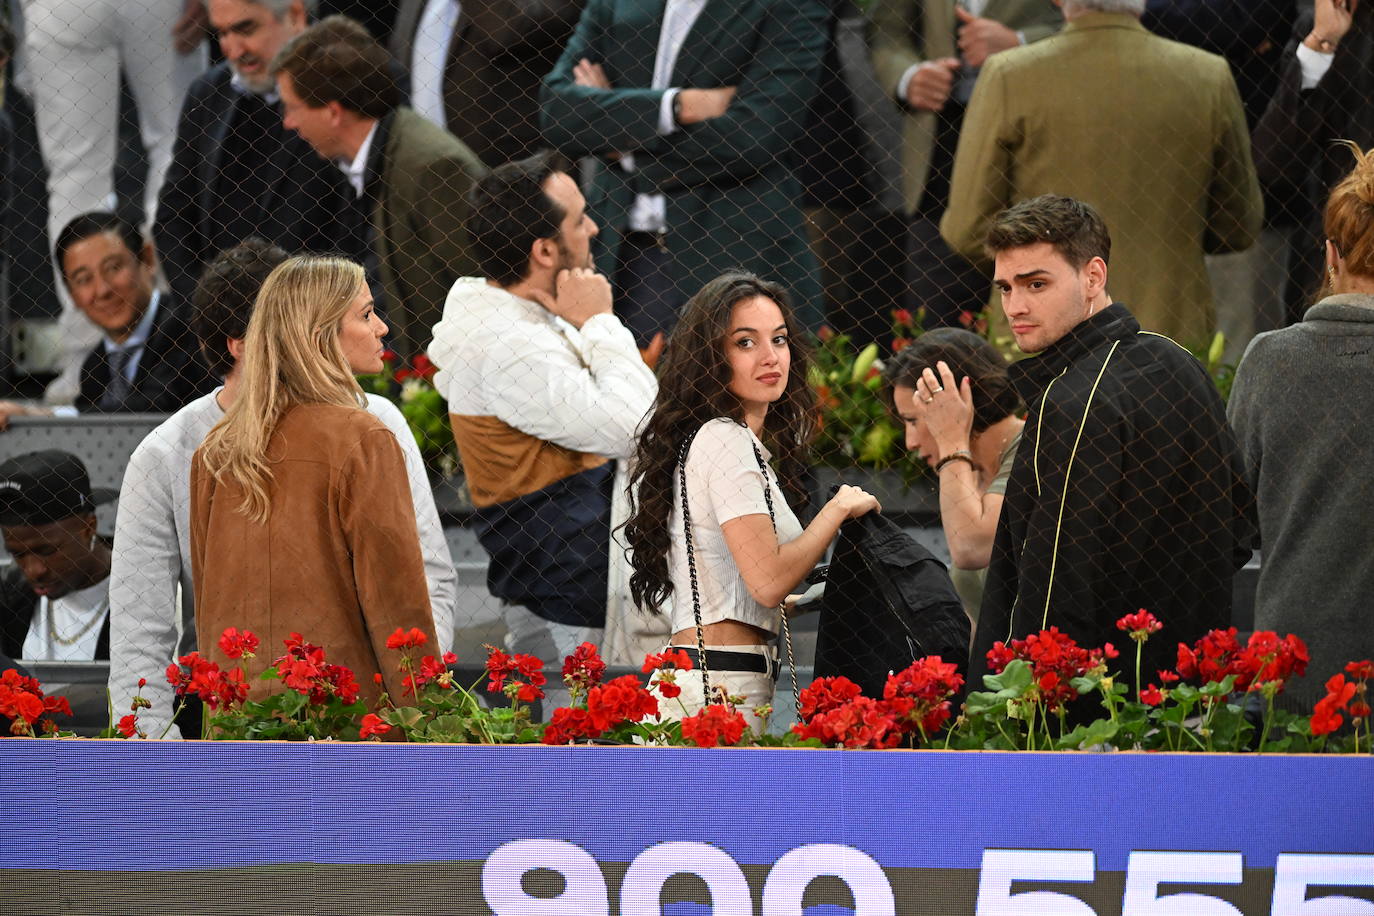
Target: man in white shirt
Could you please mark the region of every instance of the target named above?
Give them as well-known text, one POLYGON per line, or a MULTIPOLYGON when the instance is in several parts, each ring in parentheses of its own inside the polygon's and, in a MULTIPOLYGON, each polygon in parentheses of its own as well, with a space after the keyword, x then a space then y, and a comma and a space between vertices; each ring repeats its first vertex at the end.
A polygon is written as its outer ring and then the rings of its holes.
MULTIPOLYGON (((212 369, 224 377, 224 386, 191 403, 151 432, 133 453, 125 470, 115 536, 110 585, 111 622, 109 691, 116 708, 126 708, 141 677, 149 683, 140 693, 154 705, 139 716, 144 730, 151 736, 161 735, 170 722, 175 700, 161 673, 174 658, 195 648, 190 552, 190 467, 193 454, 236 396, 242 341, 258 290, 270 271, 287 258, 285 251, 259 240, 250 240, 224 252, 208 265, 194 296, 193 327, 212 369)), ((386 399, 369 395, 367 407, 395 433, 405 458, 436 628, 441 644, 435 654, 451 648, 456 577, 416 441, 399 410, 386 399)))
POLYGON ((111 491, 91 489, 85 465, 75 456, 62 451, 50 450, 20 455, 0 463, 0 534, 15 566, 0 576, 0 654, 36 661, 88 661, 109 657, 108 587, 111 563, 110 546, 96 534, 95 506, 114 497, 111 491))
POLYGON ((336 162, 353 189, 357 231, 353 239, 338 242, 367 269, 374 296, 391 330, 390 347, 407 360, 421 352, 453 281, 474 271, 462 227, 468 189, 486 170, 474 153, 454 136, 399 102, 400 94, 389 53, 357 23, 343 16, 330 16, 287 43, 272 64, 283 106, 283 125, 299 134, 321 157, 336 162))
POLYGON ((617 475, 616 459, 628 459, 635 447, 637 426, 652 407, 658 388, 629 331, 612 312, 610 283, 592 267, 590 246, 599 228, 587 213, 587 204, 561 157, 545 155, 502 165, 475 185, 467 231, 483 276, 459 279, 450 293, 428 354, 439 369, 435 384, 448 400, 450 418, 476 511, 472 524, 489 555, 488 588, 506 604, 507 646, 557 664, 582 641, 601 643, 608 660, 636 664, 666 637, 666 622, 641 618, 620 596, 624 589, 623 548, 612 539, 612 530, 626 516, 623 475, 617 475))

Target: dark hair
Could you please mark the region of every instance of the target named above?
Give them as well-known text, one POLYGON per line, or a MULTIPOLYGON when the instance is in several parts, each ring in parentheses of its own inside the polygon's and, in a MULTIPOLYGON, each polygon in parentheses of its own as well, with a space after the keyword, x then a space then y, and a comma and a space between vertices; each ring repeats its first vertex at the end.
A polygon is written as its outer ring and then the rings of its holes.
POLYGON ((925 367, 934 370, 939 360, 947 363, 957 382, 966 376, 970 379, 974 406, 973 433, 978 434, 1017 411, 1022 404, 1010 381, 1007 362, 999 351, 983 337, 963 329, 941 328, 924 333, 888 361, 883 371, 885 381, 884 398, 893 407, 893 389, 896 385, 915 389, 925 367))
POLYGON ((345 108, 370 118, 380 119, 397 107, 401 96, 388 51, 360 24, 344 15, 331 15, 288 41, 271 64, 273 75, 288 74, 295 92, 307 107, 318 108, 337 101, 345 108))
POLYGON ((192 296, 191 326, 206 362, 214 375, 225 376, 233 369, 234 361, 226 346, 226 339, 243 339, 261 286, 271 272, 290 256, 276 245, 258 238, 250 238, 221 252, 206 266, 192 296))
POLYGON ((728 389, 732 373, 724 350, 735 305, 758 296, 772 300, 781 310, 789 335, 790 367, 784 393, 767 411, 762 437, 776 457, 779 480, 791 506, 800 507, 810 503, 803 481, 809 444, 817 429, 817 398, 808 381, 810 354, 783 287, 742 271, 731 271, 707 283, 686 305, 663 354, 658 373, 659 388, 654 408, 640 435, 631 474, 631 516, 624 528, 632 572, 630 583, 632 598, 640 609, 659 609, 673 590, 668 564, 670 519, 674 508, 674 479, 680 447, 706 423, 721 416, 743 421, 742 405, 728 389))
POLYGON ((145 242, 140 230, 131 223, 114 213, 106 211, 92 211, 75 216, 59 231, 54 248, 54 255, 59 275, 65 276, 64 261, 66 252, 74 245, 89 238, 107 233, 113 233, 119 237, 136 259, 141 259, 145 242))
POLYGON ((566 211, 545 192, 544 186, 555 173, 571 174, 571 163, 558 153, 545 151, 525 159, 509 162, 497 167, 476 182, 469 193, 468 239, 478 267, 485 277, 504 287, 517 283, 529 276, 531 248, 536 240, 558 238, 566 211))
POLYGON ((13 57, 16 46, 16 37, 14 32, 8 23, 2 18, 0 18, 0 57, 7 61, 13 57))
POLYGON ((986 238, 985 249, 991 257, 1008 250, 1046 242, 1077 271, 1095 257, 1100 257, 1105 263, 1109 261, 1111 242, 1107 226, 1098 213, 1089 205, 1076 199, 1050 194, 1046 194, 1018 203, 995 216, 986 238))

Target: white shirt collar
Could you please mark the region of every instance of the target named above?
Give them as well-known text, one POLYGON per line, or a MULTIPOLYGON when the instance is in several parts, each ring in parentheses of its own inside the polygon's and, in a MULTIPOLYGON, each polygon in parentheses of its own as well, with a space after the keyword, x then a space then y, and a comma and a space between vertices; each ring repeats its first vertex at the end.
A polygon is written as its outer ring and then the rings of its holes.
POLYGON ((143 316, 130 335, 121 343, 116 343, 107 337, 103 339, 106 354, 127 350, 136 350, 144 346, 151 331, 160 303, 160 291, 155 289, 143 316))
POLYGON ((365 190, 366 168, 371 148, 379 125, 379 121, 374 121, 372 126, 353 160, 346 163, 341 160, 338 164, 341 169, 354 189, 357 196, 362 196, 365 190))
POLYGON ((239 74, 231 68, 231 77, 230 84, 232 88, 244 95, 257 95, 269 104, 274 105, 280 101, 280 96, 275 87, 265 92, 258 92, 247 85, 239 74))

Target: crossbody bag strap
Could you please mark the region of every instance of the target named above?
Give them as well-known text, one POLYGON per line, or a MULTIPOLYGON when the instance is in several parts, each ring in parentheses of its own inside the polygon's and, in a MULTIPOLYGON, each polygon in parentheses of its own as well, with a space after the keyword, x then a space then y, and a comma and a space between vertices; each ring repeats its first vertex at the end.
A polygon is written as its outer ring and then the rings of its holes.
POLYGON ((678 470, 685 542, 698 651, 698 662, 703 682, 703 698, 706 705, 716 701, 716 694, 711 687, 705 646, 698 575, 695 561, 691 518, 685 469, 688 453, 696 435, 695 430, 684 440, 678 454, 678 470))
MULTIPOLYGON (((792 690, 798 718, 801 721, 801 708, 792 638, 791 638, 785 599, 779 606, 781 630, 783 635, 792 690)), ((774 533, 777 541, 777 529, 775 512, 772 497, 768 468, 757 443, 751 440, 751 445, 763 479, 764 495, 774 533)))

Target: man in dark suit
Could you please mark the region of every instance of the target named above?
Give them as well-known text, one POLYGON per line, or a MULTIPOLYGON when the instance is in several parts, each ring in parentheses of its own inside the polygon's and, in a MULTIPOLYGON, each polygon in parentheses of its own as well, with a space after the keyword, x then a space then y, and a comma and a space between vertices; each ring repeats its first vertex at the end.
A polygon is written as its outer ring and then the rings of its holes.
POLYGON ((252 236, 271 241, 289 252, 336 250, 347 229, 349 208, 346 183, 336 169, 318 158, 304 141, 282 127, 280 103, 267 65, 285 43, 306 29, 307 15, 304 0, 207 0, 208 13, 226 59, 193 82, 182 109, 172 159, 159 199, 154 235, 169 284, 179 300, 187 303, 204 266, 220 251, 252 236))
POLYGON ((112 213, 99 211, 78 215, 59 232, 54 256, 76 308, 100 330, 102 339, 83 360, 75 407, 40 408, 0 401, 0 429, 10 416, 69 415, 78 411, 99 413, 120 412, 171 413, 219 384, 207 365, 175 299, 155 289, 156 258, 153 247, 131 223, 112 213))
POLYGON ((86 468, 76 456, 55 450, 23 454, 0 463, 0 536, 16 565, 0 577, 0 655, 35 660, 88 660, 109 658, 108 582, 111 565, 111 547, 96 534, 95 505, 114 498, 113 490, 92 490, 86 468))
POLYGON ((594 221, 602 228, 595 245, 599 266, 613 279, 619 295, 615 309, 643 348, 657 332, 670 330, 684 301, 725 269, 738 266, 789 285, 801 321, 814 327, 822 317, 819 271, 806 236, 801 187, 794 174, 795 147, 804 130, 826 47, 827 4, 816 0, 590 0, 555 69, 546 77, 541 96, 541 122, 546 140, 569 157, 598 156, 601 163, 587 196, 594 221))
POLYGON ((554 66, 583 6, 582 0, 443 0, 402 0, 389 46, 395 58, 410 71, 412 103, 416 110, 466 143, 483 162, 494 165, 531 156, 542 146, 538 121, 538 96, 540 81, 554 66))
POLYGON ((298 133, 323 159, 335 162, 351 186, 355 227, 347 248, 364 264, 377 301, 391 329, 392 348, 407 359, 423 352, 454 280, 476 273, 464 228, 469 187, 487 171, 475 154, 455 137, 399 103, 400 91, 388 52, 356 22, 333 15, 289 41, 273 63, 286 127, 298 133))

